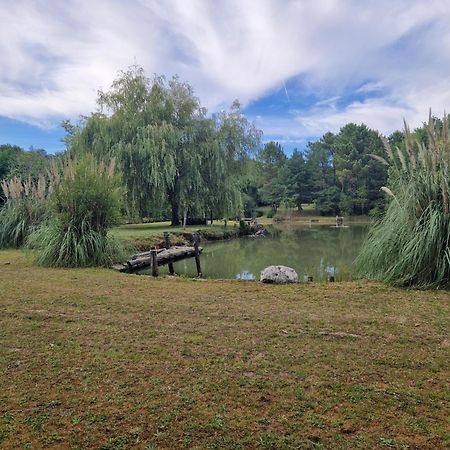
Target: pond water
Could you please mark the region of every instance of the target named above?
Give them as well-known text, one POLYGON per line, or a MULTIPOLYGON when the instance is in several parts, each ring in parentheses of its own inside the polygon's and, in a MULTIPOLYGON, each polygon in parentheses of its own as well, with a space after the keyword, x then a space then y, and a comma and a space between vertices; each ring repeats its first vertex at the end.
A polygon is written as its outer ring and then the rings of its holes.
MULTIPOLYGON (((330 275, 334 275, 337 280, 351 279, 352 269, 352 264, 367 234, 368 225, 352 224, 347 227, 337 228, 323 225, 310 227, 306 226, 284 227, 271 237, 245 238, 206 244, 202 243, 204 249, 201 258, 203 276, 207 278, 246 279, 259 279, 261 270, 270 265, 284 265, 294 268, 299 275, 299 280, 303 281, 305 276, 313 276, 315 280, 325 280, 330 275)), ((194 257, 174 263, 176 274, 196 277, 196 269, 194 257)), ((168 274, 168 266, 163 266, 159 268, 161 274, 168 274)))

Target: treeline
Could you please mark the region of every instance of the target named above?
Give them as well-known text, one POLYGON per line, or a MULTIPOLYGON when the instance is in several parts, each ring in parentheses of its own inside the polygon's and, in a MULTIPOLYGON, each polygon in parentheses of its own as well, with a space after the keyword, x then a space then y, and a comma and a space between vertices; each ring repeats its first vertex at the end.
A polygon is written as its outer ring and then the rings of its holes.
MULTIPOLYGON (((327 133, 317 141, 309 143, 304 151, 295 150, 289 157, 278 142, 261 143, 262 133, 241 113, 239 103, 235 102, 230 109, 210 116, 194 94, 191 86, 175 77, 169 80, 162 77, 147 78, 141 67, 132 67, 118 77, 109 90, 98 94, 98 112, 82 117, 77 125, 65 121, 67 154, 71 158, 92 154, 99 162, 114 160, 124 187, 122 214, 130 220, 171 220, 173 225, 194 223, 198 221, 255 215, 259 206, 271 206, 273 215, 281 205, 301 209, 303 204, 313 204, 318 214, 382 214, 385 207, 385 199, 381 190, 388 177, 388 167, 378 161, 385 153, 382 140, 377 131, 369 129, 366 125, 346 124, 337 134, 327 133)), ((17 176, 23 179, 45 174, 46 166, 51 159, 43 150, 25 151, 15 146, 3 145, 0 149, 0 180, 17 176)), ((404 146, 404 133, 397 131, 388 138, 394 148, 404 146)), ((414 137, 425 143, 428 135, 423 127, 414 132, 414 137)))
POLYGON ((331 214, 364 214, 380 212, 384 207, 384 198, 380 188, 386 184, 387 168, 374 159, 372 155, 382 156, 384 152, 383 144, 377 132, 364 125, 350 124, 344 126, 338 134, 327 133, 319 140, 308 144, 304 153, 295 149, 289 158, 277 142, 269 142, 263 147, 253 165, 253 177, 249 178, 246 189, 247 201, 246 205, 249 212, 260 204, 272 206, 274 215, 280 205, 302 209, 302 204, 314 204, 318 213, 326 215, 331 214))

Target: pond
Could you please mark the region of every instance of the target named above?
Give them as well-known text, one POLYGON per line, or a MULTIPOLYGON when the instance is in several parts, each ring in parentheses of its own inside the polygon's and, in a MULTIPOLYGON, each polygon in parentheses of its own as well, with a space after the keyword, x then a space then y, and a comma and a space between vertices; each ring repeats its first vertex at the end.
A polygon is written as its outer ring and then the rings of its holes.
MULTIPOLYGON (((352 269, 352 264, 367 234, 368 225, 352 224, 347 227, 336 228, 324 225, 284 227, 270 237, 244 238, 213 243, 201 244, 204 248, 201 258, 203 276, 207 278, 238 279, 259 279, 261 270, 270 265, 284 265, 294 268, 299 275, 299 279, 303 281, 305 276, 311 276, 316 280, 326 280, 329 275, 334 275, 337 280, 351 279, 352 269)), ((197 275, 194 257, 175 263, 175 270, 177 274, 193 277, 197 275)), ((163 266, 159 268, 161 274, 168 274, 168 266, 163 266)))

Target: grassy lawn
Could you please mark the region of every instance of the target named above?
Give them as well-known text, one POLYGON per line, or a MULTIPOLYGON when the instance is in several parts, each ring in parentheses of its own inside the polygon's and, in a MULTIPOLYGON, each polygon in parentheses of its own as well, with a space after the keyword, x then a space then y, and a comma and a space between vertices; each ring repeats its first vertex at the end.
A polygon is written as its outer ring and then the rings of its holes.
POLYGON ((230 234, 236 234, 238 230, 238 223, 230 220, 225 228, 223 221, 217 221, 210 225, 200 225, 181 227, 183 226, 174 227, 170 226, 170 222, 159 222, 151 223, 129 224, 120 226, 112 229, 110 233, 119 238, 129 240, 139 249, 146 250, 155 245, 160 244, 163 240, 163 235, 165 231, 170 232, 172 244, 181 244, 189 242, 191 234, 199 230, 203 238, 212 240, 216 239, 225 238, 230 234))
POLYGON ((252 282, 169 280, 121 274, 105 269, 61 270, 36 268, 25 254, 15 251, 0 252, 0 449, 34 448, 171 449, 186 448, 209 449, 442 449, 450 444, 448 432, 449 393, 448 388, 450 345, 449 333, 449 292, 425 292, 401 290, 370 283, 345 283, 274 286, 252 282))

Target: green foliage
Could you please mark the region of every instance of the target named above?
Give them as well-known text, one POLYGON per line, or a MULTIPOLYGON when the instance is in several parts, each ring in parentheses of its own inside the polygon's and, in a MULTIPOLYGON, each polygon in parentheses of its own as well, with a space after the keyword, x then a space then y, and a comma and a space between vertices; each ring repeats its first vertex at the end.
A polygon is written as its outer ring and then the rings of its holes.
MULTIPOLYGON (((386 167, 379 164, 369 156, 374 154, 379 156, 383 154, 383 144, 377 133, 363 124, 359 125, 350 123, 341 128, 338 134, 327 133, 318 141, 308 144, 307 161, 309 168, 311 194, 319 212, 323 213, 366 214, 372 209, 378 206, 381 198, 380 188, 386 182, 387 174, 386 167)), ((308 177, 306 173, 303 180, 308 181, 308 177)))
POLYGON ((228 113, 220 113, 212 118, 206 118, 206 111, 194 95, 192 87, 175 77, 167 81, 162 77, 156 77, 152 80, 147 79, 142 68, 133 67, 120 75, 108 92, 100 92, 98 102, 103 111, 85 118, 81 128, 65 123, 68 134, 67 141, 72 154, 91 152, 100 158, 115 156, 121 168, 126 189, 126 206, 130 216, 151 217, 170 206, 173 225, 179 225, 181 216, 199 218, 208 216, 223 217, 240 214, 242 209, 241 188, 242 163, 259 141, 259 133, 240 112, 239 104, 235 102, 228 113))
POLYGON ((305 159, 302 153, 301 154, 296 148, 287 163, 287 195, 290 201, 300 210, 302 204, 311 202, 311 172, 305 159))
POLYGON ((60 167, 53 166, 54 191, 51 195, 49 220, 29 236, 28 246, 37 250, 37 261, 40 265, 59 267, 106 266, 116 261, 123 256, 124 250, 122 244, 107 234, 107 229, 118 221, 123 191, 119 176, 115 174, 114 159, 108 165, 102 162, 98 163, 92 155, 88 154, 75 159, 66 159, 61 162, 60 167))
MULTIPOLYGON (((382 280, 397 285, 424 288, 440 287, 448 285, 450 281, 450 221, 449 204, 450 182, 450 146, 448 122, 448 116, 444 117, 442 126, 430 115, 427 131, 429 145, 425 146, 422 141, 414 139, 405 123, 404 146, 393 149, 386 140, 385 145, 390 167, 389 187, 382 188, 392 198, 384 218, 372 230, 357 260, 359 275, 372 279, 382 280)), ((378 157, 379 161, 386 165, 387 161, 378 157)))
POLYGON ((12 179, 1 183, 2 191, 7 201, 5 206, 0 209, 0 248, 20 247, 34 228, 40 224, 44 218, 46 213, 46 207, 47 187, 46 180, 41 176, 36 182, 30 178, 24 181, 19 178, 15 177, 12 179))
POLYGON ((276 142, 268 142, 259 153, 258 158, 262 167, 263 173, 263 183, 261 189, 261 196, 264 203, 272 205, 273 213, 275 214, 278 208, 286 198, 287 190, 287 159, 280 144, 276 142))

